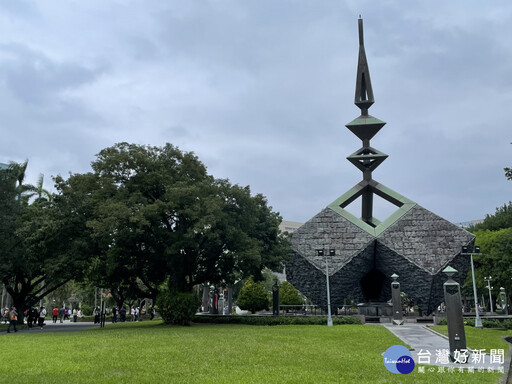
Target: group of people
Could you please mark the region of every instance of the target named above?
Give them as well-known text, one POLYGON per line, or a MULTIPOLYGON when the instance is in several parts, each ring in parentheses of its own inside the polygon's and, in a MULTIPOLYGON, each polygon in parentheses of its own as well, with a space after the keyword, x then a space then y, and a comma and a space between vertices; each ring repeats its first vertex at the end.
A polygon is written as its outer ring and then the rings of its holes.
MULTIPOLYGON (((47 311, 45 307, 36 308, 35 306, 24 311, 23 315, 29 329, 36 325, 42 329, 43 329, 45 323, 44 322, 47 315, 47 311)), ((56 323, 59 318, 61 323, 67 319, 71 320, 71 316, 73 317, 73 321, 76 322, 78 318, 82 317, 81 311, 76 309, 72 310, 64 307, 60 308, 54 307, 51 313, 53 323, 56 323)), ((17 331, 16 323, 17 323, 19 314, 13 305, 10 309, 5 307, 2 311, 2 319, 5 323, 9 322, 7 331, 9 334, 12 327, 16 333, 17 331)))
MULTIPOLYGON (((44 320, 47 313, 45 307, 40 307, 40 309, 32 308, 25 310, 24 315, 24 319, 26 319, 27 325, 31 329, 36 323, 42 329, 44 325, 44 320)), ((9 334, 12 327, 16 333, 17 331, 16 322, 17 324, 19 314, 18 313, 15 306, 12 306, 10 310, 6 307, 3 311, 2 316, 5 322, 9 321, 7 331, 9 334)))
POLYGON ((72 310, 64 307, 60 308, 54 307, 52 311, 52 319, 53 323, 57 323, 57 319, 58 321, 60 318, 60 323, 64 323, 62 322, 67 319, 71 320, 71 315, 73 319, 73 322, 77 322, 77 319, 82 317, 82 313, 80 309, 77 310, 76 308, 72 310))
MULTIPOLYGON (((112 322, 114 323, 119 322, 123 322, 127 321, 127 317, 128 311, 124 305, 120 310, 116 305, 112 309, 112 322)), ((131 321, 139 321, 143 313, 139 307, 132 307, 129 312, 131 321)), ((153 307, 149 308, 150 320, 154 320, 153 319, 155 315, 155 311, 153 307)))
MULTIPOLYGON (((24 311, 24 318, 28 327, 31 328, 36 325, 43 329, 45 323, 44 322, 47 315, 47 310, 43 307, 38 308, 34 307, 24 311)), ((127 321, 127 315, 129 314, 131 321, 139 321, 143 313, 139 307, 132 307, 129 312, 124 305, 120 310, 116 305, 112 310, 112 323, 127 321)), ((74 309, 72 310, 64 307, 60 308, 54 307, 51 312, 52 321, 55 323, 60 319, 60 323, 68 319, 71 321, 71 316, 73 322, 77 322, 78 318, 82 317, 82 313, 80 309, 74 309)), ((10 310, 9 308, 4 308, 1 313, 4 323, 10 322, 6 331, 10 333, 12 327, 16 333, 17 330, 16 324, 18 320, 18 313, 15 307, 13 305, 10 310)), ((100 322, 101 314, 100 308, 97 306, 94 310, 94 322, 95 324, 100 322)), ((153 320, 156 312, 152 306, 149 310, 150 320, 153 320)))

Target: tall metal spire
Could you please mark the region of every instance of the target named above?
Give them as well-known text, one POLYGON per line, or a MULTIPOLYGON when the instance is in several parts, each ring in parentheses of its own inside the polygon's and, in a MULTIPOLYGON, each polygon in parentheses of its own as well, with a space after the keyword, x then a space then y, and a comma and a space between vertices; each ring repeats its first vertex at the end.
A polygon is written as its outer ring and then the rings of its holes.
POLYGON ((358 20, 359 34, 359 54, 357 71, 355 95, 354 103, 361 109, 362 115, 367 115, 369 107, 374 103, 374 98, 368 65, 365 52, 364 44, 363 21, 360 17, 358 20))
POLYGON ((362 140, 362 148, 346 158, 363 172, 363 181, 361 186, 362 208, 361 220, 371 225, 374 225, 373 210, 373 200, 374 188, 369 184, 372 180, 372 172, 389 156, 370 147, 370 140, 386 123, 369 115, 368 110, 374 102, 374 98, 368 65, 365 52, 363 28, 363 21, 360 17, 358 20, 359 38, 359 52, 354 103, 361 109, 361 115, 350 123, 346 125, 354 134, 362 140))

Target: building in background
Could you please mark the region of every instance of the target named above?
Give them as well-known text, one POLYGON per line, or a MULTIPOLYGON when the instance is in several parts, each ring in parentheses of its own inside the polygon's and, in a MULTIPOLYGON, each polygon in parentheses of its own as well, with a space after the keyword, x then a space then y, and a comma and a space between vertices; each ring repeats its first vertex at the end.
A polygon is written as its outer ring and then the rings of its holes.
POLYGON ((291 234, 301 226, 304 224, 300 222, 298 222, 283 220, 280 225, 279 228, 281 231, 282 232, 287 232, 291 234))

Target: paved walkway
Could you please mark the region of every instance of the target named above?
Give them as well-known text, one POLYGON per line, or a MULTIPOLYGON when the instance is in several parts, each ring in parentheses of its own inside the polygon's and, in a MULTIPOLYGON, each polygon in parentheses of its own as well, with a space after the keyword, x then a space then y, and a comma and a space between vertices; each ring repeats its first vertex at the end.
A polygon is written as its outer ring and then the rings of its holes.
MULTIPOLYGON (((485 351, 486 353, 475 351, 469 354, 466 364, 452 363, 446 361, 446 351, 449 350, 449 342, 447 337, 439 334, 430 329, 426 325, 415 323, 406 323, 399 326, 391 324, 382 324, 405 343, 410 346, 412 355, 416 364, 421 364, 441 366, 458 369, 460 368, 478 371, 483 369, 486 370, 498 371, 507 373, 510 362, 510 355, 506 355, 501 358, 498 353, 491 355, 489 351, 485 351)), ((473 348, 469 344, 468 349, 473 348)))
MULTIPOLYGON (((92 322, 76 322, 76 323, 66 320, 62 323, 58 322, 54 324, 51 320, 44 323, 46 324, 42 329, 36 325, 29 329, 26 325, 17 325, 18 330, 17 334, 24 333, 35 333, 58 332, 70 332, 86 330, 92 328, 99 327, 99 324, 95 324, 92 322)), ((2 329, 0 332, 0 335, 7 335, 6 329, 2 329)), ((11 333, 8 335, 13 335, 14 333, 13 329, 11 329, 11 333)))

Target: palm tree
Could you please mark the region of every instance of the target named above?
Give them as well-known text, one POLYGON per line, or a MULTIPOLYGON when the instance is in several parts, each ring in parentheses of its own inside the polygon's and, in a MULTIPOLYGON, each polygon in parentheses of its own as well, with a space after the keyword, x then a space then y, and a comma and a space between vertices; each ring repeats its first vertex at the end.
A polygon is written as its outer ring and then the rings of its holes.
POLYGON ((26 170, 28 165, 28 159, 23 163, 19 163, 11 162, 8 167, 8 171, 12 179, 14 179, 16 192, 16 200, 22 203, 24 202, 27 203, 30 198, 33 197, 37 190, 33 185, 28 184, 24 184, 26 174, 26 170))
POLYGON ((37 193, 36 191, 37 196, 37 200, 46 199, 46 200, 51 202, 52 201, 52 197, 51 193, 47 190, 43 188, 44 176, 43 174, 40 174, 37 182, 36 187, 37 193))
POLYGON ((16 200, 27 203, 30 199, 34 197, 38 200, 42 200, 51 201, 52 197, 51 193, 47 190, 43 188, 44 179, 44 175, 40 174, 36 185, 28 184, 24 184, 25 179, 26 175, 26 171, 28 164, 28 160, 21 164, 12 162, 8 165, 8 170, 16 181, 16 200))

